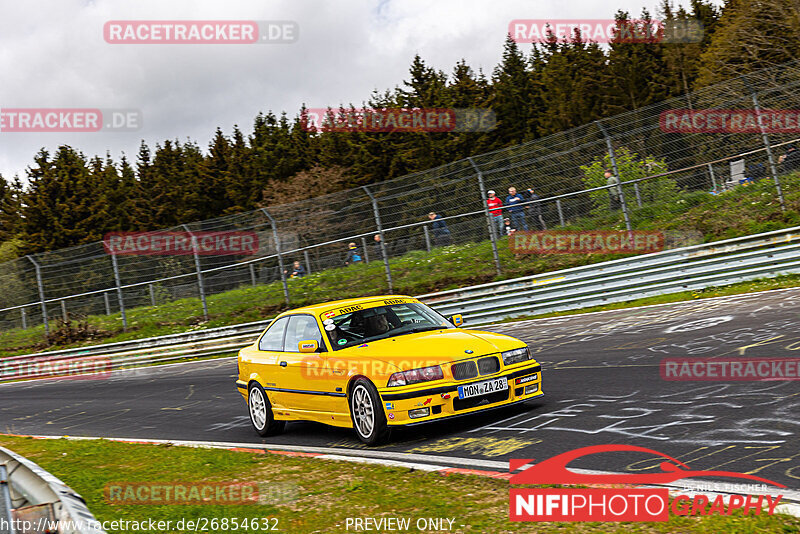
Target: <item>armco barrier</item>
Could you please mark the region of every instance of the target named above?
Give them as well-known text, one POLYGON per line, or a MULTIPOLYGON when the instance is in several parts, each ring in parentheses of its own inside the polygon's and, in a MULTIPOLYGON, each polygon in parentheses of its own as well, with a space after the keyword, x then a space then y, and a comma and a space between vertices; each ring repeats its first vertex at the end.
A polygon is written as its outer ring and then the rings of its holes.
MULTIPOLYGON (((83 498, 57 478, 34 463, 5 448, 0 447, 0 526, 24 525, 23 521, 29 521, 34 527, 26 532, 51 532, 61 534, 101 534, 105 532, 88 509, 83 498), (46 527, 57 524, 60 527, 56 530, 46 527), (11 523, 10 519, 15 519, 16 523, 11 523)), ((22 532, 19 528, 5 530, 9 532, 22 532)))
POLYGON ((646 297, 728 284, 784 274, 800 273, 800 226, 771 232, 616 260, 612 261, 460 289, 422 295, 418 297, 444 315, 462 314, 470 325, 478 325, 523 315, 535 315, 558 311, 571 310, 646 297))
MULTIPOLYGON (((575 309, 665 294, 793 273, 800 273, 800 226, 787 229, 677 249, 536 275, 418 296, 423 301, 444 315, 463 314, 468 326, 476 326, 514 317, 575 309)), ((0 382, 21 378, 2 373, 4 368, 36 360, 52 362, 74 359, 107 356, 108 360, 98 360, 97 372, 231 353, 251 343, 270 321, 266 320, 193 332, 94 346, 10 357, 0 360, 0 382)))

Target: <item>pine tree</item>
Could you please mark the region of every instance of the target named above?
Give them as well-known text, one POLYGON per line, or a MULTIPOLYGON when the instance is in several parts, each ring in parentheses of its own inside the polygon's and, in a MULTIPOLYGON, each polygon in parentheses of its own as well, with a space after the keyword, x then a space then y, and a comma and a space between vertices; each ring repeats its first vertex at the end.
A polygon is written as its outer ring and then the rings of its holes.
POLYGON ((665 23, 666 35, 663 51, 666 65, 667 90, 669 96, 676 96, 686 94, 690 92, 698 75, 700 64, 700 56, 707 46, 714 31, 719 14, 715 6, 709 2, 701 0, 692 0, 692 12, 687 12, 682 6, 674 12, 668 0, 663 0, 660 9, 660 13, 665 23), (702 38, 698 41, 694 35, 684 43, 679 40, 670 40, 670 35, 679 38, 683 33, 687 33, 695 24, 702 33, 702 38))
POLYGON ((762 68, 773 67, 800 58, 800 16, 798 16, 798 4, 796 0, 765 0, 754 2, 747 0, 726 0, 719 21, 715 25, 708 47, 702 54, 696 87, 700 88, 762 68))
POLYGON ((511 36, 507 35, 504 46, 504 50, 501 63, 494 69, 492 93, 493 91, 492 107, 497 115, 497 127, 495 135, 494 146, 498 148, 521 142, 532 137, 535 133, 531 131, 531 117, 533 113, 532 105, 534 101, 535 87, 530 75, 526 67, 526 62, 516 43, 511 36))
POLYGON ((227 202, 228 206, 224 214, 230 214, 255 209, 256 203, 260 200, 261 188, 249 171, 249 160, 251 153, 243 134, 237 125, 234 128, 229 145, 227 170, 229 179, 225 184, 227 202))
POLYGON ((8 240, 14 237, 19 230, 20 222, 20 204, 22 188, 19 178, 17 177, 11 182, 6 181, 4 177, 0 174, 0 243, 8 240))
POLYGON ((540 109, 537 128, 539 136, 560 132, 592 121, 602 117, 606 94, 606 58, 601 48, 595 43, 586 43, 577 29, 571 39, 558 43, 550 32, 547 44, 535 46, 530 62, 540 81, 540 109))
POLYGON ((616 13, 617 28, 615 37, 610 44, 610 50, 608 54, 608 78, 609 92, 607 114, 611 115, 640 108, 664 99, 669 95, 666 64, 663 53, 663 46, 656 37, 651 40, 640 40, 634 36, 637 29, 641 34, 648 30, 644 27, 652 19, 648 11, 643 9, 640 21, 631 20, 627 12, 621 11, 616 13))
POLYGON ((52 160, 45 150, 40 151, 34 159, 36 166, 28 170, 29 186, 23 196, 23 221, 21 226, 27 253, 67 247, 101 240, 104 223, 110 218, 103 193, 100 179, 91 172, 84 156, 65 144, 59 148, 52 160))
MULTIPOLYGON (((455 65, 452 76, 452 82, 447 86, 445 94, 447 100, 451 106, 457 109, 473 109, 477 111, 476 117, 483 118, 482 113, 490 111, 489 90, 485 77, 477 76, 471 67, 462 59, 455 65)), ((493 135, 492 131, 482 132, 465 131, 451 134, 446 140, 444 152, 450 155, 452 159, 463 158, 486 151, 492 145, 488 141, 493 135)), ((440 164, 447 162, 442 160, 440 164)))

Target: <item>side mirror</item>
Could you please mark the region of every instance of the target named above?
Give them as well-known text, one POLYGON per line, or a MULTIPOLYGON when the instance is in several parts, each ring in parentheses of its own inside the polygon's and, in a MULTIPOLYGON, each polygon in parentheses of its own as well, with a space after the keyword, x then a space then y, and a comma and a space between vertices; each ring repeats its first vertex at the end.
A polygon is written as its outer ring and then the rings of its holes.
POLYGON ((315 353, 318 348, 318 342, 315 340, 307 340, 298 342, 299 353, 315 353))
POLYGON ((463 317, 459 314, 455 314, 449 318, 449 320, 454 326, 459 327, 463 325, 464 321, 463 317))

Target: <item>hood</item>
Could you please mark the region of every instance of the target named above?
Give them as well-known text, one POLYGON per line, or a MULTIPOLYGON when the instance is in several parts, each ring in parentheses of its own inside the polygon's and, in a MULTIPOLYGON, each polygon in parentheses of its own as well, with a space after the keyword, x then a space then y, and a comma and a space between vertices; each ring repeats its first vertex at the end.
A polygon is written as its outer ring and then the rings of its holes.
POLYGON ((459 329, 441 330, 402 335, 396 337, 369 342, 366 347, 355 346, 333 353, 338 356, 350 358, 367 358, 379 360, 391 365, 399 370, 406 370, 434 365, 439 365, 460 360, 469 359, 525 346, 524 342, 509 336, 487 332, 459 329), (472 350, 470 355, 465 350, 472 350))

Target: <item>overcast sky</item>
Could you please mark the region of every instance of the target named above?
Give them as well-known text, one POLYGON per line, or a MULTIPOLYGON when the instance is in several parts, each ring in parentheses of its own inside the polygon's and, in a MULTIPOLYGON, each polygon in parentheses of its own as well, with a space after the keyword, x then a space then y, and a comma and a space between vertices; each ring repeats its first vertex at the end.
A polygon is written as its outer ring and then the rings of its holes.
MULTIPOLYGON (((133 162, 142 138, 152 147, 165 139, 194 140, 205 150, 217 126, 228 135, 237 123, 247 136, 258 111, 286 111, 292 118, 303 103, 312 108, 362 102, 374 89, 389 90, 408 78, 408 68, 416 52, 430 65, 449 73, 461 57, 474 69, 490 74, 500 59, 509 22, 514 19, 610 19, 618 8, 637 16, 644 6, 655 14, 658 0, 616 0, 602 3, 591 0, 225 0, 115 0, 84 0, 18 1, 0 0, 0 108, 131 108, 141 110, 144 123, 137 132, 55 133, 0 132, 0 173, 8 179, 18 173, 22 179, 35 154, 42 146, 53 152, 60 144, 68 144, 89 156, 110 154, 116 162, 124 152, 133 162), (109 44, 103 38, 103 26, 109 20, 292 20, 300 26, 300 38, 293 44, 109 44)), ((520 45, 527 54, 531 45, 520 45)))

